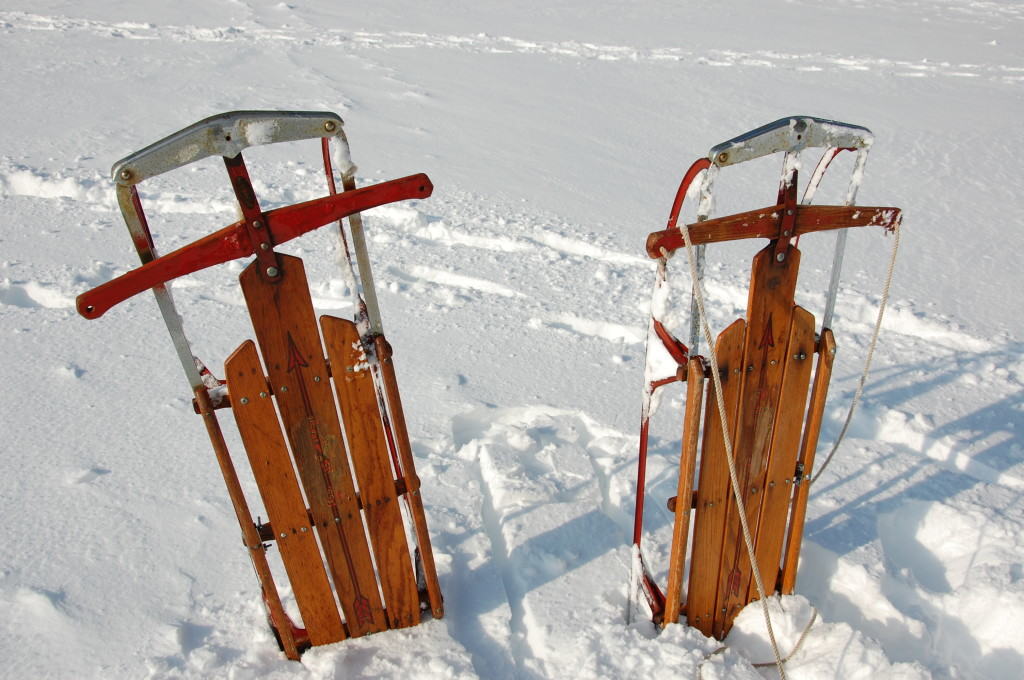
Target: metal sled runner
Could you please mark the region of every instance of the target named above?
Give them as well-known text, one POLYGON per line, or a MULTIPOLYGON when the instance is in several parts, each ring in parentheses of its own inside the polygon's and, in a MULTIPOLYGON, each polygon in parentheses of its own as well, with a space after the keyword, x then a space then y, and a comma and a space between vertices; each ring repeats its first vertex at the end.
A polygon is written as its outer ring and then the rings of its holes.
POLYGON ((681 616, 705 634, 724 638, 742 607, 764 594, 793 592, 808 492, 836 347, 831 326, 847 228, 874 226, 890 231, 898 226, 902 215, 898 208, 853 206, 872 136, 866 128, 803 116, 779 120, 716 146, 691 166, 679 187, 666 229, 649 235, 646 245, 648 256, 659 261, 655 297, 666 283, 668 257, 686 248, 696 293, 701 282, 704 244, 754 238, 769 240, 753 259, 746 315, 720 332, 708 358, 696 355, 700 333, 698 295, 693 296, 689 347, 674 337, 653 308, 648 337, 648 358, 654 344, 665 349, 678 366, 676 374, 660 377, 647 372, 641 423, 634 542, 639 582, 657 624, 677 622, 681 616), (651 577, 641 552, 648 438, 653 392, 677 380, 687 382, 677 493, 668 504, 674 520, 667 586, 663 592, 651 577), (709 220, 711 188, 720 168, 776 153, 785 154, 777 203, 761 209, 709 220), (838 229, 831 283, 820 329, 813 315, 794 301, 801 254, 796 245, 802 234, 838 229), (829 164, 842 151, 852 151, 856 158, 845 206, 815 206, 809 204, 829 164), (797 195, 798 153, 814 146, 825 150, 800 199, 797 195), (682 203, 692 184, 700 178, 700 200, 694 224, 677 226, 682 203), (688 553, 690 558, 688 580, 684 572, 688 553))
POLYGON ((443 617, 442 600, 389 344, 384 339, 359 211, 399 200, 429 197, 433 186, 423 173, 357 189, 341 119, 332 113, 245 111, 210 117, 123 159, 112 167, 118 202, 143 265, 78 297, 78 312, 91 320, 139 291, 153 290, 211 441, 261 587, 272 628, 288 658, 297 659, 306 647, 420 623, 422 608, 443 617), (238 222, 163 256, 158 256, 137 189, 140 182, 210 156, 222 156, 242 216, 238 222), (171 279, 247 255, 255 256, 239 278, 257 341, 244 341, 225 362, 225 381, 217 381, 193 355, 167 284, 171 279), (241 152, 249 146, 320 139, 329 193, 321 198, 268 211, 261 208, 241 152), (302 259, 275 251, 275 247, 304 233, 337 221, 353 295, 357 295, 355 319, 315 316, 302 259), (231 407, 269 521, 254 523, 215 411, 231 407), (292 623, 282 604, 266 554, 276 544, 302 619, 302 628, 292 623), (336 193, 331 151, 341 162, 342 193, 336 193), (406 522, 410 523, 414 546, 407 541, 406 522), (355 254, 355 266, 349 250, 349 235, 355 254), (348 236, 341 219, 348 217, 348 236))

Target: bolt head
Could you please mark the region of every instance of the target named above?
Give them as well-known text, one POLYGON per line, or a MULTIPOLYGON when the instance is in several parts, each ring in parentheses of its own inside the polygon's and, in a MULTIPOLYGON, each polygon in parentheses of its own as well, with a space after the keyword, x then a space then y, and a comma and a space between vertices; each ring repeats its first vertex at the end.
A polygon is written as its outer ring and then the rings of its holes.
POLYGON ((121 179, 126 181, 131 179, 133 175, 130 169, 123 169, 119 174, 121 179))
POLYGON ((728 161, 729 157, 729 153, 727 152, 723 152, 718 155, 717 159, 719 163, 724 163, 728 161))
POLYGON ((329 132, 332 132, 336 130, 337 126, 334 121, 329 120, 324 123, 324 129, 329 132))

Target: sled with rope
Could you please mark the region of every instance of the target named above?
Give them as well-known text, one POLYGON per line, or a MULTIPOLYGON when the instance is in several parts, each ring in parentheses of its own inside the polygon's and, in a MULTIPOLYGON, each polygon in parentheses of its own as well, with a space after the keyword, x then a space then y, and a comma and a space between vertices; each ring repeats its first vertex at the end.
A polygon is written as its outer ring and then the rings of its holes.
MULTIPOLYGON (((864 127, 798 115, 772 123, 715 146, 688 169, 677 192, 666 229, 648 235, 646 254, 658 262, 649 329, 639 448, 634 534, 634 586, 643 592, 655 622, 663 626, 684 619, 705 634, 722 640, 742 607, 774 593, 793 593, 811 479, 816 479, 815 459, 836 348, 832 322, 848 229, 871 226, 894 234, 893 259, 902 212, 898 208, 854 206, 873 134, 864 127), (665 590, 651 576, 641 545, 652 402, 660 388, 677 381, 686 383, 677 492, 667 503, 674 522, 665 590), (713 340, 706 319, 702 284, 706 244, 765 238, 768 243, 753 257, 746 315, 727 326, 713 340), (784 157, 777 201, 764 208, 710 219, 712 189, 720 169, 777 153, 784 157), (797 245, 802 235, 837 230, 831 277, 821 323, 794 299, 801 255, 797 245), (683 250, 691 280, 689 345, 677 340, 664 321, 670 257, 683 250), (833 159, 844 151, 856 155, 844 205, 813 205, 811 201, 833 159), (798 172, 801 151, 813 148, 825 150, 799 197, 798 172), (699 200, 694 223, 679 225, 682 204, 693 188, 699 200), (651 355, 665 350, 675 373, 658 375, 651 355), (706 357, 697 353, 701 336, 709 348, 706 357)), ((888 281, 855 403, 863 386, 888 292, 888 281)))
POLYGON ((78 297, 79 314, 95 320, 116 304, 151 288, 193 393, 195 410, 202 416, 242 532, 243 541, 256 572, 272 629, 287 657, 296 660, 307 647, 418 624, 426 610, 439 619, 444 608, 390 348, 383 333, 360 212, 395 201, 427 198, 433 190, 427 175, 418 174, 357 189, 342 121, 336 114, 315 112, 239 111, 204 119, 117 162, 112 169, 117 199, 142 265, 78 297), (158 255, 138 190, 139 183, 208 157, 222 156, 241 219, 214 233, 164 255, 158 255), (217 380, 194 355, 169 289, 171 280, 219 264, 251 256, 239 279, 256 339, 243 342, 225 361, 225 380, 217 380), (321 198, 267 210, 261 206, 241 152, 251 146, 318 139, 326 177, 321 198), (302 259, 276 250, 282 244, 315 229, 337 223, 345 278, 354 297, 355 318, 316 317, 302 259), (218 409, 231 409, 268 520, 255 523, 218 419, 218 409), (301 619, 301 626, 289 619, 276 586, 267 551, 275 544, 301 619), (337 193, 334 164, 338 166, 343 191, 337 193))

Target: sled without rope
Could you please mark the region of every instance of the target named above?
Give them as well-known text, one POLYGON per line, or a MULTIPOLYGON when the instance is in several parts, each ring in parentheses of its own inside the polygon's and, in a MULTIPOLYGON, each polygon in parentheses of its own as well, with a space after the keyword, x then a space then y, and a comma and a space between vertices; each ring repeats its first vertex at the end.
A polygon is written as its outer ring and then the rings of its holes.
POLYGON ((872 135, 866 128, 803 116, 782 119, 717 146, 691 166, 680 185, 666 229, 649 235, 645 249, 659 264, 656 292, 666 283, 668 257, 689 244, 699 287, 705 244, 756 238, 769 240, 753 259, 746 315, 720 332, 714 344, 721 393, 721 412, 709 361, 698 354, 698 307, 694 296, 690 345, 682 344, 652 313, 648 343, 662 346, 679 366, 676 374, 647 383, 642 413, 634 537, 640 584, 656 622, 665 625, 683 618, 707 635, 724 638, 742 607, 759 597, 758 574, 765 593, 793 593, 808 493, 836 347, 831 322, 847 229, 872 226, 893 231, 902 217, 898 208, 853 206, 872 135), (674 519, 666 588, 663 592, 650 575, 641 550, 646 464, 652 392, 675 381, 687 382, 677 494, 667 502, 674 519), (778 199, 770 207, 708 220, 712 184, 720 168, 776 153, 785 153, 778 199), (814 316, 794 301, 801 254, 796 244, 801 234, 840 229, 823 320, 819 329, 814 316), (858 154, 845 206, 816 206, 809 203, 830 161, 844 149, 858 154), (800 201, 797 194, 798 153, 813 146, 826 149, 800 201), (681 205, 691 184, 702 177, 696 222, 677 227, 681 205), (751 550, 745 542, 741 512, 751 535, 751 550), (736 479, 734 490, 727 451, 731 450, 736 479))
POLYGON ((443 617, 443 605, 389 345, 383 335, 359 211, 399 200, 429 197, 433 186, 423 173, 357 189, 341 119, 332 113, 241 111, 207 118, 120 161, 112 167, 120 206, 143 265, 84 294, 76 302, 81 315, 95 319, 122 300, 152 288, 208 432, 260 584, 272 628, 288 658, 297 659, 305 648, 419 623, 424 609, 443 617), (158 257, 137 190, 139 182, 207 157, 222 155, 242 219, 204 238, 158 257), (254 255, 238 278, 256 338, 242 343, 225 362, 225 381, 217 381, 193 355, 167 285, 173 279, 217 264, 254 255), (252 185, 241 151, 254 145, 320 139, 329 195, 302 203, 263 211, 252 185), (275 251, 285 241, 332 222, 338 222, 353 293, 358 295, 354 320, 315 315, 302 259, 275 251), (232 412, 269 521, 254 523, 215 411, 229 406, 232 412), (302 620, 297 626, 284 610, 268 560, 268 551, 275 543, 302 620), (343 192, 336 193, 330 145, 341 162, 343 192), (358 266, 353 267, 343 222, 346 216, 358 266))

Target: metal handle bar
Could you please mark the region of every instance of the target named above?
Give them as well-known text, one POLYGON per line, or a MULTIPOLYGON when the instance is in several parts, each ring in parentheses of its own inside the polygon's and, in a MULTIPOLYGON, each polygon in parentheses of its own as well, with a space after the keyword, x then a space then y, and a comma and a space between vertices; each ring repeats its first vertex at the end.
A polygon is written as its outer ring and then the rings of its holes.
POLYGON ((271 111, 233 111, 206 118, 160 140, 118 161, 112 168, 112 179, 121 186, 131 186, 147 179, 213 155, 233 158, 248 147, 288 141, 338 136, 342 129, 343 121, 337 114, 327 112, 271 111))
POLYGON ((717 166, 723 167, 780 152, 794 152, 813 147, 830 147, 856 149, 866 149, 873 143, 873 135, 869 129, 856 125, 808 116, 792 116, 770 123, 712 147, 706 157, 717 166))

